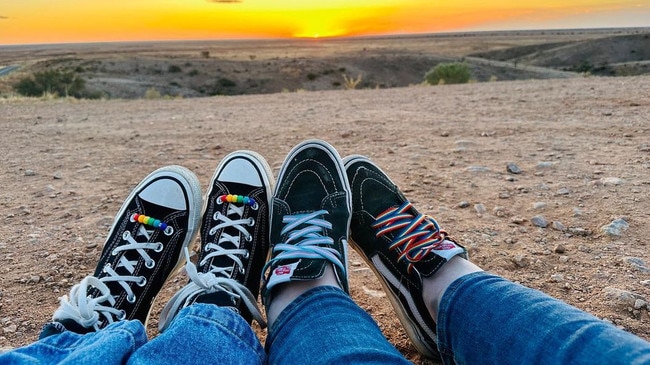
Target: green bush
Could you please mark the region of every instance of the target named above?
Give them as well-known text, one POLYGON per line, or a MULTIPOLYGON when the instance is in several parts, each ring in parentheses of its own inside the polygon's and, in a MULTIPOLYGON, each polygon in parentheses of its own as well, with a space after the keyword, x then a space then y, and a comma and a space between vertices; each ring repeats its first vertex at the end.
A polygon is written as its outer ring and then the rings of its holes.
POLYGON ((79 76, 72 72, 64 72, 53 70, 46 70, 46 71, 34 73, 33 75, 20 79, 17 83, 13 85, 13 89, 18 93, 24 96, 39 97, 45 94, 55 94, 59 96, 71 96, 80 98, 85 96, 85 80, 79 76))
POLYGON ((469 82, 472 76, 470 67, 466 63, 460 62, 454 62, 452 63, 441 63, 437 65, 425 74, 425 81, 431 85, 448 84, 460 84, 469 82))
POLYGON ((182 70, 179 66, 175 65, 169 65, 168 70, 169 73, 178 73, 182 72, 182 70))

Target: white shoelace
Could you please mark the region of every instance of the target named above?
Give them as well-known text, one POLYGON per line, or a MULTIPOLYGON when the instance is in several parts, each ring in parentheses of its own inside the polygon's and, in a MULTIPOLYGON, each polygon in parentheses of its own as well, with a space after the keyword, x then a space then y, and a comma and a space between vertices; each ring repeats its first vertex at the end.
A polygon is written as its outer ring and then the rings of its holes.
POLYGON ((279 252, 277 256, 270 260, 264 267, 263 272, 280 260, 291 259, 325 259, 338 267, 344 272, 346 271, 345 267, 341 260, 341 253, 333 247, 334 243, 333 238, 322 235, 323 229, 332 229, 332 224, 318 216, 330 214, 325 210, 320 210, 311 213, 305 214, 288 215, 283 217, 283 223, 286 224, 281 231, 281 235, 288 234, 286 242, 276 244, 273 249, 273 253, 279 252), (303 224, 304 228, 297 228, 303 224), (324 247, 321 245, 327 245, 328 247, 324 247))
MULTIPOLYGON (((143 276, 119 275, 115 269, 123 267, 132 275, 139 260, 128 260, 123 254, 114 270, 110 263, 106 264, 102 271, 108 275, 101 278, 90 276, 85 277, 79 284, 74 285, 70 292, 69 297, 65 295, 59 298, 60 305, 53 315, 53 321, 73 320, 85 328, 92 328, 97 331, 101 328, 100 318, 109 324, 117 320, 123 320, 127 316, 124 311, 113 308, 116 302, 116 297, 111 294, 110 290, 106 284, 110 282, 116 282, 126 291, 128 303, 134 303, 137 299, 129 283, 132 282, 141 287, 147 284, 147 279, 143 276), (96 288, 101 294, 96 297, 88 296, 89 288, 96 288)), ((125 231, 122 237, 127 243, 114 249, 111 255, 116 255, 122 252, 134 250, 145 260, 145 267, 151 269, 155 268, 155 262, 145 250, 162 251, 163 245, 159 242, 137 242, 130 232, 125 231)), ((142 236, 149 240, 152 232, 147 230, 144 225, 139 225, 137 236, 142 236)))
MULTIPOLYGON (((186 247, 185 252, 187 261, 186 269, 190 282, 173 296, 162 311, 159 323, 159 329, 162 333, 171 323, 180 310, 192 303, 194 298, 200 295, 214 293, 220 291, 227 293, 234 300, 240 299, 255 319, 262 327, 267 326, 257 305, 256 296, 252 294, 246 286, 232 278, 234 266, 222 267, 210 265, 210 270, 205 273, 199 273, 195 264, 190 261, 189 251, 186 247)), ((222 230, 218 243, 207 243, 203 249, 208 253, 198 265, 204 265, 212 259, 221 256, 225 256, 234 261, 242 274, 244 273, 242 258, 247 259, 250 252, 245 249, 240 249, 240 235, 231 236, 222 230), (228 242, 238 248, 230 249, 225 249, 221 245, 228 242)), ((252 226, 256 223, 252 218, 242 219, 231 219, 227 216, 237 215, 242 218, 244 211, 244 206, 237 206, 233 204, 229 204, 226 216, 217 211, 212 217, 218 224, 210 229, 209 234, 214 235, 220 228, 232 227, 241 232, 246 240, 252 240, 251 236, 244 226, 252 226)))

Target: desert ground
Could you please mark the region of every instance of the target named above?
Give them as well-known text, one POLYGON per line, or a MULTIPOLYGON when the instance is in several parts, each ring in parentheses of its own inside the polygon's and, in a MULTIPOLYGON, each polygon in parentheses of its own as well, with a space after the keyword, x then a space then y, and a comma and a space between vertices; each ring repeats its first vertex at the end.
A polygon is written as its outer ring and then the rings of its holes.
MULTIPOLYGON (((342 155, 366 154, 385 170, 420 210, 436 217, 442 226, 469 249, 471 260, 490 271, 560 299, 646 339, 650 339, 650 257, 648 243, 650 224, 650 76, 606 77, 575 74, 571 77, 433 86, 416 85, 387 88, 341 89, 193 98, 91 100, 8 97, 0 100, 0 152, 2 159, 0 206, 0 348, 18 347, 36 340, 42 324, 49 320, 61 297, 85 276, 92 273, 114 215, 129 192, 149 172, 168 163, 186 166, 195 172, 205 188, 222 156, 239 149, 253 149, 266 157, 276 174, 288 150, 306 138, 321 138, 333 144, 342 155)), ((352 298, 376 319, 388 340, 417 365, 429 362, 418 355, 404 333, 376 277, 354 251, 349 257, 352 298)), ((183 272, 168 282, 157 300, 149 325, 149 336, 156 336, 158 314, 166 301, 188 280, 183 272)), ((238 53, 250 59, 249 50, 238 53)), ((265 332, 256 328, 262 341, 265 332)))

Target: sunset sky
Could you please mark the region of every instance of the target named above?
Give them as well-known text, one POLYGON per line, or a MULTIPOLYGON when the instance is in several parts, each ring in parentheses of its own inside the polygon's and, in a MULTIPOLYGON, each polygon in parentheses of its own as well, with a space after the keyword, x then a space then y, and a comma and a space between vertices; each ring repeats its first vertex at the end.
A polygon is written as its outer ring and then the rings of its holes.
POLYGON ((19 44, 115 41, 299 37, 317 38, 322 37, 491 30, 650 26, 650 0, 520 0, 516 1, 494 0, 489 1, 467 0, 446 1, 430 0, 115 0, 108 1, 82 0, 0 0, 0 45, 19 44))

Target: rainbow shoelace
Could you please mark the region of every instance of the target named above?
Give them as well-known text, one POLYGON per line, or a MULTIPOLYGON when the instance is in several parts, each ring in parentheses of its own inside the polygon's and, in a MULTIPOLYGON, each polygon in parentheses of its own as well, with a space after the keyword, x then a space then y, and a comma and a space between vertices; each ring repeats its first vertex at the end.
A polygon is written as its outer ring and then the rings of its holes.
POLYGON ((257 202, 253 198, 246 196, 242 195, 238 195, 229 194, 225 195, 221 195, 216 199, 221 203, 226 203, 224 202, 233 203, 237 203, 252 206, 250 207, 255 207, 257 206, 257 202))

